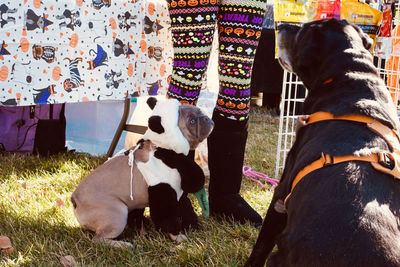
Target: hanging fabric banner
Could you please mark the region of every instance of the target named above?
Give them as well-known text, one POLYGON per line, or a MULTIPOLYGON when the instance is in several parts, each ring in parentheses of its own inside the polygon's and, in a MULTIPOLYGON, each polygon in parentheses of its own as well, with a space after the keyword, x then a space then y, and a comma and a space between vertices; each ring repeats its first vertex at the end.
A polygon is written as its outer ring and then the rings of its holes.
POLYGON ((35 0, 2 0, 0 6, 0 105, 30 105, 35 104, 93 101, 108 99, 122 99, 128 96, 164 94, 168 86, 168 77, 172 69, 172 45, 169 27, 170 23, 166 0, 86 0, 45 1, 35 0))

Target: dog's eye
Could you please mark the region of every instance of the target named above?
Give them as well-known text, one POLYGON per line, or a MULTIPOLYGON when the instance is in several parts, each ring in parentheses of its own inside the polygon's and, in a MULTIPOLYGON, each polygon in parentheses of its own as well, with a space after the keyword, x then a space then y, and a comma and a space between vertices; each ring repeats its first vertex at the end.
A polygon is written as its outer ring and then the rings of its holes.
POLYGON ((191 119, 190 122, 190 124, 194 125, 196 122, 196 120, 195 119, 191 119))

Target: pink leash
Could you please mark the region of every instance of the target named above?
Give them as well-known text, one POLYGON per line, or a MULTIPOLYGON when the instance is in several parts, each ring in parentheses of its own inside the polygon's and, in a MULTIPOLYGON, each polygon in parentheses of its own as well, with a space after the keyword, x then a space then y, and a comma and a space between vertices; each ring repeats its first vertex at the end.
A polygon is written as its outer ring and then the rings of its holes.
POLYGON ((271 178, 265 174, 254 171, 252 171, 251 167, 247 166, 243 166, 242 171, 244 176, 248 179, 259 184, 260 186, 265 187, 265 183, 261 182, 262 180, 271 184, 273 188, 277 186, 279 182, 279 180, 272 178, 271 178))

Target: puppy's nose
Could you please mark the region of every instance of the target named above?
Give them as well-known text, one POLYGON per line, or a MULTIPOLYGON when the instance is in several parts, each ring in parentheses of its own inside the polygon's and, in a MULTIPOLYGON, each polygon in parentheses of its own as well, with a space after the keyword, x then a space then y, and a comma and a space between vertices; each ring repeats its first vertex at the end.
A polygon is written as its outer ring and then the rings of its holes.
POLYGON ((203 116, 199 119, 203 122, 201 123, 205 123, 209 125, 213 128, 214 126, 214 122, 207 116, 203 116))

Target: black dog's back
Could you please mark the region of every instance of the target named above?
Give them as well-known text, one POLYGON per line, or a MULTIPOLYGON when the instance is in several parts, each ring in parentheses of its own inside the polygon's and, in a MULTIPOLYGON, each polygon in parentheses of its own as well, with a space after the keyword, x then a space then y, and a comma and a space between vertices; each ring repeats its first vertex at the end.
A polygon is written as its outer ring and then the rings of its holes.
MULTIPOLYGON (((288 204, 288 221, 285 229, 277 240, 279 250, 272 258, 278 257, 282 266, 400 266, 398 218, 389 212, 400 208, 397 204, 400 203, 399 196, 392 194, 394 188, 398 187, 398 182, 388 175, 383 175, 372 168, 369 162, 349 162, 315 171, 296 186, 297 194, 293 194, 288 204)), ((272 264, 267 266, 281 266, 272 264)))

